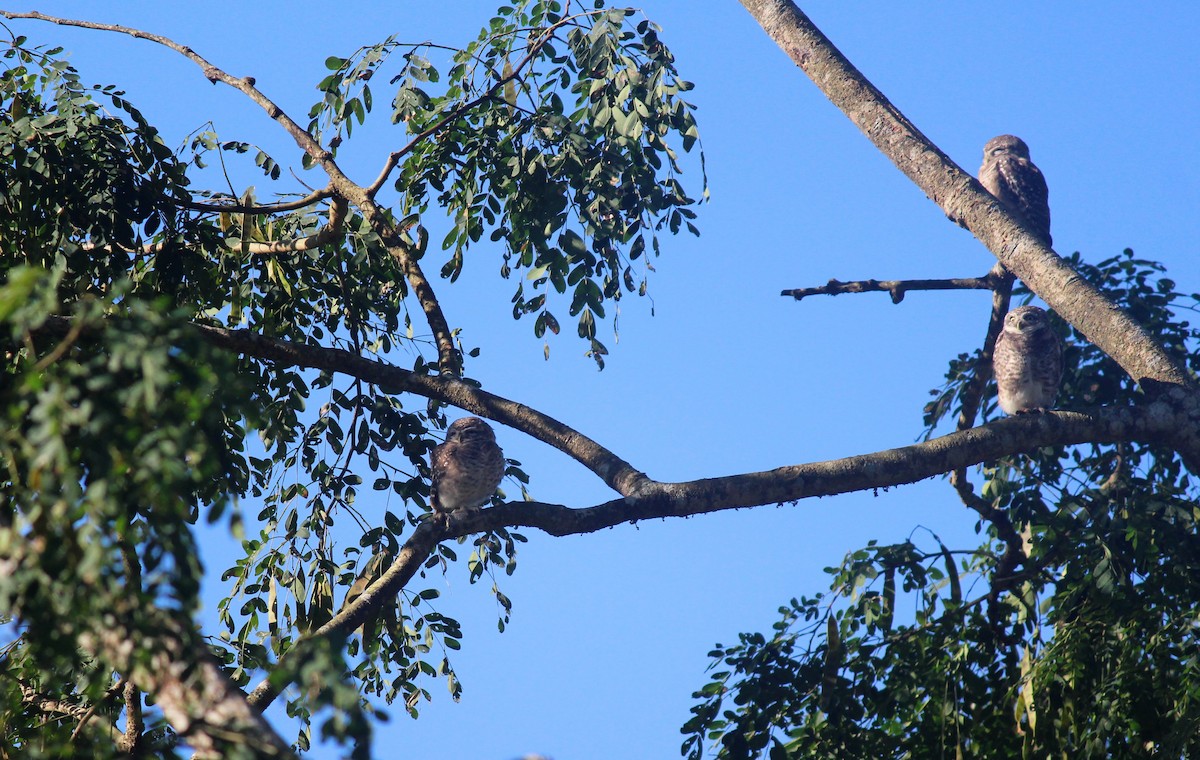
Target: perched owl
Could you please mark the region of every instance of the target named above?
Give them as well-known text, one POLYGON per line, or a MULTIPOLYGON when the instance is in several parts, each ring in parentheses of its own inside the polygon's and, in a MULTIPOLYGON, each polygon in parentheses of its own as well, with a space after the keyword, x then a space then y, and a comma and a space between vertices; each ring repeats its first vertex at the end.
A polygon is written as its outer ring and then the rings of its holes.
POLYGON ((1040 238, 1048 248, 1052 245, 1047 184, 1040 170, 1030 160, 1028 146, 1018 137, 1011 135, 1001 135, 988 141, 984 149, 983 162, 979 172, 979 182, 1012 213, 1024 220, 1028 228, 1040 238))
POLYGON ((503 476, 505 465, 503 454, 497 443, 493 429, 483 420, 477 417, 464 417, 449 425, 444 443, 434 448, 431 459, 432 469, 431 502, 435 513, 446 514, 462 509, 478 508, 487 502, 495 492, 503 476))
POLYGON ((1005 316, 1003 328, 996 342, 993 357, 993 367, 998 389, 999 405, 1009 415, 1031 412, 1043 412, 1052 407, 1058 392, 1063 371, 1061 342, 1050 325, 1047 313, 1036 306, 1022 306, 1012 310, 1005 316))

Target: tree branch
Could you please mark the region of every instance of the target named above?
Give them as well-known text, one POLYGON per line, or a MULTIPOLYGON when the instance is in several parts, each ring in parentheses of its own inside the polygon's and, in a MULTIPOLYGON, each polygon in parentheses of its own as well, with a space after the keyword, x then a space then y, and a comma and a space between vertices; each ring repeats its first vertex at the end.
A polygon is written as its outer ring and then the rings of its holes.
POLYGON ((314 204, 324 199, 334 197, 335 191, 331 186, 314 191, 307 196, 291 201, 270 204, 256 205, 246 205, 236 198, 228 198, 216 199, 220 202, 205 202, 175 199, 175 205, 191 210, 205 212, 223 212, 262 215, 280 213, 301 209, 314 204))
POLYGON ((330 207, 328 224, 322 225, 315 234, 295 239, 265 242, 246 241, 245 245, 246 252, 255 255, 265 255, 295 251, 313 250, 334 242, 341 233, 347 213, 347 203, 344 198, 334 197, 330 207))
POLYGON ((66 701, 44 694, 22 682, 18 682, 23 703, 30 708, 46 714, 63 716, 79 722, 72 735, 73 739, 85 728, 101 733, 111 740, 119 752, 129 752, 133 746, 128 744, 124 735, 103 716, 97 714, 94 706, 90 707, 84 704, 66 701))
POLYGON ((131 681, 127 681, 124 685, 123 696, 126 712, 126 727, 124 733, 125 740, 131 748, 136 748, 144 730, 141 695, 140 689, 131 681))
MULTIPOLYGON (((657 483, 611 451, 563 423, 528 406, 482 390, 452 378, 420 374, 343 350, 290 342, 239 329, 194 324, 210 343, 283 367, 293 366, 345 374, 394 393, 409 392, 475 413, 521 431, 573 457, 631 503, 664 496, 708 502, 717 497, 730 500, 725 506, 707 507, 694 505, 677 512, 630 514, 614 521, 572 523, 560 533, 550 525, 528 524, 556 535, 590 532, 630 519, 700 514, 734 506, 753 506, 898 485, 1039 447, 1137 440, 1179 448, 1200 444, 1200 392, 1182 388, 1169 389, 1159 397, 1133 407, 1101 407, 1093 412, 1063 412, 1007 418, 911 446, 822 463, 781 468, 767 472, 674 484, 657 483), (905 468, 904 455, 921 451, 924 464, 909 473, 905 468), (704 483, 723 489, 718 493, 693 489, 704 483), (995 437, 1000 431, 1007 436, 1001 441, 995 437), (940 452, 935 461, 929 452, 940 452), (772 486, 770 478, 781 479, 772 486)), ((70 329, 70 319, 51 316, 43 329, 60 334, 70 329)))
POLYGON ((829 461, 780 467, 773 470, 669 484, 646 479, 637 493, 583 509, 537 502, 511 502, 497 507, 451 513, 445 523, 428 520, 419 525, 383 576, 321 628, 306 636, 280 660, 271 676, 258 684, 247 697, 254 709, 264 710, 290 681, 292 662, 303 660, 307 642, 323 636, 348 634, 392 599, 417 572, 440 541, 508 527, 534 527, 554 536, 577 535, 647 519, 689 516, 902 485, 1037 447, 1134 440, 1163 442, 1179 424, 1196 424, 1197 415, 1181 414, 1161 399, 1136 407, 1099 408, 1086 413, 1062 412, 1007 418, 919 444, 829 461))
POLYGON ((812 287, 782 290, 781 296, 791 296, 796 300, 815 295, 838 295, 846 293, 889 292, 893 303, 900 304, 908 291, 933 291, 970 289, 993 290, 1000 284, 1000 280, 990 273, 982 277, 968 278, 893 280, 880 281, 873 279, 844 282, 831 278, 826 285, 812 287))
MULTIPOLYGON (((79 648, 151 695, 178 736, 184 740, 205 760, 227 757, 235 747, 253 747, 258 757, 296 758, 287 745, 258 713, 246 703, 245 696, 232 682, 184 612, 145 603, 140 593, 116 601, 101 618, 80 626, 75 636, 79 648)), ((128 736, 84 706, 44 697, 22 686, 24 699, 48 711, 66 714, 95 726, 101 720, 103 729, 124 752, 135 752, 139 745, 141 716, 131 708, 128 736)), ((17 574, 22 565, 33 561, 34 546, 18 545, 4 559, 4 571, 17 574)), ((141 574, 127 565, 138 560, 124 552, 128 575, 141 574)), ((136 689, 123 689, 126 700, 136 695, 136 689)), ((119 690, 110 688, 108 696, 115 696, 119 690)))
MULTIPOLYGON (((1171 445, 1183 437, 1200 435, 1200 394, 1178 388, 1138 406, 1102 408, 1088 412, 1057 412, 1008 418, 914 445, 825 462, 787 466, 768 471, 676 483, 655 482, 610 451, 558 421, 521 404, 478 389, 451 378, 418 374, 339 349, 291 343, 248 331, 196 325, 210 343, 283 367, 295 366, 348 375, 377 385, 388 392, 410 392, 454 405, 521 430, 577 459, 623 496, 585 509, 533 502, 516 502, 477 512, 454 513, 445 525, 429 521, 419 526, 382 578, 309 638, 352 631, 409 581, 439 541, 503 527, 534 527, 556 536, 586 533, 644 519, 687 516, 902 485, 1037 447, 1134 440, 1171 445)), ((274 675, 254 689, 249 698, 255 709, 264 709, 286 684, 289 660, 281 661, 274 675)), ((46 330, 69 331, 69 320, 57 316, 47 321, 46 330)))
POLYGON ((1194 384, 1183 367, 1174 362, 1144 329, 1072 270, 972 177, 945 155, 873 86, 790 0, 741 0, 742 4, 786 54, 885 155, 955 221, 970 230, 1008 268, 1064 318, 1112 358, 1149 393, 1154 394, 1171 385, 1190 387, 1194 384))
MULTIPOLYGON (((331 203, 329 214, 329 222, 321 226, 315 234, 287 240, 261 242, 255 241, 245 241, 243 245, 245 252, 251 255, 268 255, 287 252, 313 250, 334 242, 342 231, 348 208, 347 201, 336 196, 331 203)), ((132 253, 142 255, 154 255, 166 248, 165 244, 145 244, 136 249, 111 244, 102 246, 88 242, 81 245, 82 250, 132 253)), ((220 210, 233 210, 238 207, 231 206, 220 210)), ((260 210, 268 207, 252 207, 260 210)), ((231 248, 226 241, 226 246, 231 248)), ((240 247, 235 250, 244 249, 240 247)))
POLYGON ((403 237, 385 210, 372 199, 366 189, 356 184, 343 173, 330 152, 255 86, 251 77, 236 78, 218 68, 190 48, 179 44, 166 37, 123 26, 54 17, 37 12, 18 13, 0 10, 0 15, 10 19, 33 19, 57 24, 118 33, 152 41, 175 51, 197 64, 211 82, 222 82, 242 92, 258 105, 292 137, 300 148, 322 168, 330 178, 330 188, 358 208, 380 238, 405 275, 424 312, 438 348, 440 372, 455 376, 461 375, 461 357, 454 345, 452 334, 433 289, 418 263, 416 253, 403 237))
MULTIPOLYGON (((136 754, 144 727, 142 708, 141 693, 133 681, 124 677, 121 689, 126 711, 126 725, 124 736, 128 747, 124 751, 136 754)), ((128 540, 121 540, 120 545, 127 588, 143 592, 143 587, 140 559, 133 545, 128 540)))
MULTIPOLYGON (((993 290, 992 305, 984 342, 972 376, 961 393, 962 404, 956 426, 959 431, 973 428, 988 380, 992 375, 992 360, 995 344, 1003 327, 1005 317, 1009 309, 1014 279, 1001 264, 997 263, 986 277, 997 283, 993 290)), ((1006 513, 993 507, 976 494, 968 479, 965 468, 959 468, 950 473, 950 482, 964 504, 978 512, 992 523, 1008 547, 1005 557, 1010 563, 1017 536, 1006 513)), ((1020 558, 1024 558, 1022 542, 1020 558)))
MULTIPOLYGON (((410 392, 484 416, 525 433, 567 454, 591 471, 619 494, 632 497, 648 480, 645 475, 611 451, 559 421, 532 408, 487 392, 450 377, 417 374, 381 361, 368 359, 346 350, 301 344, 275 339, 247 330, 195 325, 210 342, 254 358, 270 361, 279 367, 296 366, 345 374, 376 385, 390 393, 410 392)), ((57 317, 53 322, 62 330, 67 320, 57 317)))
MULTIPOLYGON (((419 374, 378 360, 369 359, 346 350, 291 342, 262 335, 247 329, 232 329, 208 325, 194 324, 195 328, 213 345, 235 351, 249 357, 271 362, 278 367, 300 367, 347 375, 375 385, 390 393, 411 392, 488 418, 523 432, 571 456, 623 497, 636 495, 649 478, 608 449, 561 422, 525 405, 487 392, 451 377, 419 374)), ((52 337, 65 335, 72 330, 73 321, 67 317, 51 316, 37 333, 52 337)), ((92 328, 81 331, 86 335, 96 330, 92 328)))

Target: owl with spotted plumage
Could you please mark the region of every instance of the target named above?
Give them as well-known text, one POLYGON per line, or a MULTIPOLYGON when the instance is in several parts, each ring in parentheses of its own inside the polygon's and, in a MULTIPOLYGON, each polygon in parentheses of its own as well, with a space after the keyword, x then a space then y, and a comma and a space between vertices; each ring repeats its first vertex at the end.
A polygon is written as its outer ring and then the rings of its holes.
POLYGON ((996 342, 993 357, 993 368, 998 390, 998 401, 1002 410, 1010 415, 1034 412, 1044 412, 1052 407, 1059 391, 1063 370, 1061 341, 1051 326, 1047 312, 1037 306, 1022 306, 1012 310, 1005 315, 1003 328, 996 342))
POLYGON ((1047 183, 1042 173, 1030 159, 1028 145, 1017 136, 1005 134, 989 140, 985 146, 983 160, 979 173, 979 182, 1012 213, 1024 221, 1027 227, 1048 247, 1052 245, 1047 183))
POLYGON ((503 455, 490 424, 477 417, 466 417, 455 421, 447 430, 445 442, 435 447, 431 455, 432 475, 431 501, 434 514, 447 515, 458 510, 478 508, 490 500, 500 483, 506 466, 503 455))

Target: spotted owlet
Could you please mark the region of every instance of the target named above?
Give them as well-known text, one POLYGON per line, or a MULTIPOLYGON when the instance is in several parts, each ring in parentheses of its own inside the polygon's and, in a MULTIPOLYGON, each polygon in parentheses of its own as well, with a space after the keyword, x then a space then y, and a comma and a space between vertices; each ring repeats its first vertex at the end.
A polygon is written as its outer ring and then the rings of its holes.
POLYGON ((446 514, 462 509, 478 508, 488 501, 495 492, 503 476, 505 464, 502 452, 496 441, 493 429, 483 420, 477 417, 464 417, 449 425, 444 443, 434 448, 431 458, 432 468, 432 483, 431 500, 434 513, 446 514))
POLYGON ((1063 370, 1061 342, 1050 325, 1047 312, 1035 306, 1022 306, 1012 310, 1005 316, 1003 328, 996 342, 993 358, 994 372, 998 388, 999 405, 1009 415, 1031 412, 1042 412, 1052 407, 1059 390, 1063 370))
POLYGON ((1047 184, 1040 170, 1029 158, 1029 149, 1024 141, 1014 135, 1000 135, 988 141, 984 149, 983 162, 979 172, 979 182, 1011 212, 1023 220, 1029 229, 1041 239, 1048 248, 1052 245, 1047 184))

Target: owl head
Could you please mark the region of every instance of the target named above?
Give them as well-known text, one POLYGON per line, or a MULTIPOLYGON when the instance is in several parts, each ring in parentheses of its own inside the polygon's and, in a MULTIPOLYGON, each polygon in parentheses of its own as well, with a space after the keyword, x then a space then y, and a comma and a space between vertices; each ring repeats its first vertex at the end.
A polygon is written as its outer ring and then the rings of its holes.
POLYGON ((1006 155, 1029 159, 1029 148, 1023 140, 1013 135, 1004 134, 993 138, 987 142, 984 148, 984 160, 993 159, 1006 155))
POLYGON ((446 437, 446 443, 454 441, 467 442, 495 442, 495 435, 493 430, 487 422, 480 418, 474 416, 461 418, 452 423, 447 430, 446 437))
POLYGON ((1013 309, 1007 313, 1004 319, 1004 332, 1011 334, 1027 336, 1049 328, 1049 321, 1047 311, 1035 306, 1027 305, 1013 309))

